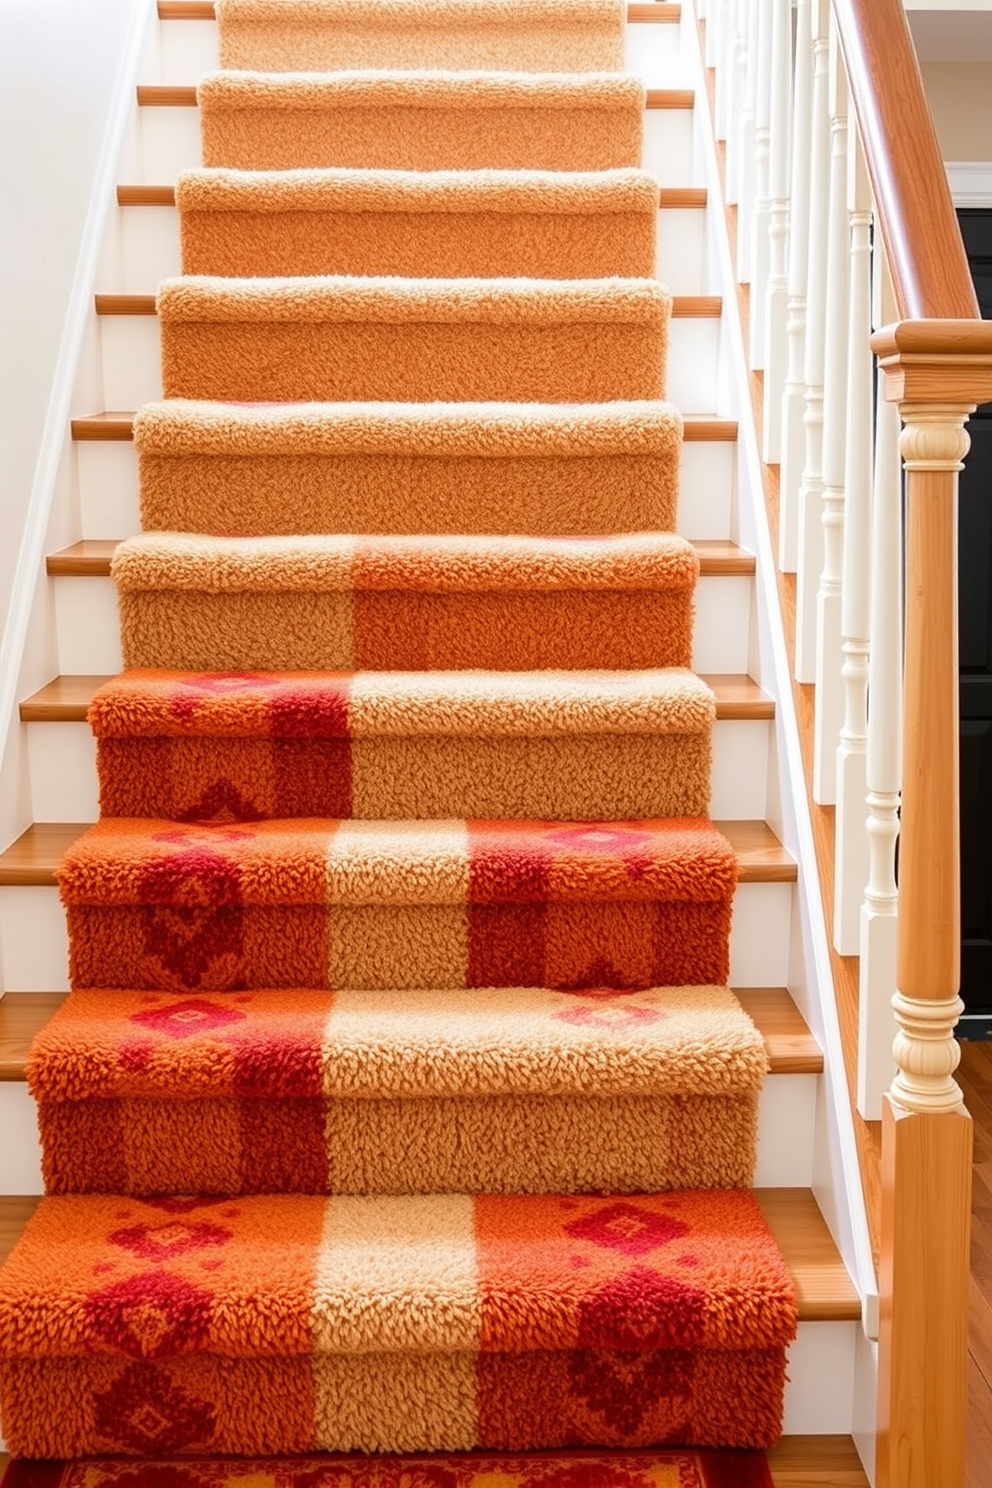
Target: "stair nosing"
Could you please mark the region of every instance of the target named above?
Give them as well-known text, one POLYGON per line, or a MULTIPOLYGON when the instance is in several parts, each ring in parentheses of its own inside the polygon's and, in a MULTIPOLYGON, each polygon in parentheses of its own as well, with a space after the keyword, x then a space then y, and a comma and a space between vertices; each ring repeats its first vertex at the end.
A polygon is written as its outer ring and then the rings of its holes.
MULTIPOLYGON (((157 317, 156 295, 104 293, 94 294, 95 311, 98 316, 115 317, 157 317)), ((723 297, 711 295, 673 295, 672 300, 671 318, 676 319, 720 319, 723 313, 723 297)))
MULTIPOLYGON (((132 411, 107 411, 71 419, 71 436, 75 442, 131 442, 133 438, 133 421, 136 414, 132 411)), ((736 443, 739 432, 739 421, 714 414, 697 413, 683 414, 683 443, 736 443)))
MULTIPOLYGON (((797 1287, 800 1322, 833 1321, 858 1322, 861 1317, 860 1299, 827 1228, 811 1190, 792 1188, 772 1189, 763 1188, 752 1190, 784 1255, 797 1287), (804 1224, 806 1244, 812 1239, 821 1257, 812 1260, 787 1227, 790 1222, 794 1227, 798 1218, 804 1224)), ((40 1201, 40 1196, 2 1196, 0 1200, 0 1266, 40 1201)))
MULTIPOLYGON (((211 21, 216 19, 215 8, 212 0, 158 0, 157 15, 159 20, 211 21)), ((640 0, 633 0, 627 7, 627 21, 635 23, 656 23, 679 24, 681 20, 681 5, 677 3, 664 3, 660 0, 648 0, 648 4, 640 0)))
MULTIPOLYGON (((119 206, 136 207, 159 207, 176 208, 176 186, 141 184, 122 184, 116 186, 116 198, 119 206)), ((659 209, 701 209, 707 206, 708 192, 706 187, 659 187, 659 209)))
MULTIPOLYGON (((90 700, 98 687, 111 680, 114 674, 62 674, 18 704, 20 722, 34 724, 85 723, 90 700)), ((700 673, 701 680, 711 687, 717 698, 716 717, 719 721, 767 721, 775 717, 775 701, 763 692, 752 698, 733 698, 733 690, 747 684, 757 687, 747 675, 727 673, 700 673)), ((356 668, 353 674, 376 676, 379 670, 356 668)), ((494 678, 513 674, 509 673, 493 673, 494 678)))
MULTIPOLYGON (((0 854, 0 887, 56 887, 55 871, 65 851, 95 823, 91 822, 44 822, 32 824, 0 854)), ((740 868, 738 884, 795 883, 798 877, 798 865, 765 821, 743 820, 714 820, 714 826, 735 843, 740 868), (761 842, 747 840, 760 834, 761 842)))

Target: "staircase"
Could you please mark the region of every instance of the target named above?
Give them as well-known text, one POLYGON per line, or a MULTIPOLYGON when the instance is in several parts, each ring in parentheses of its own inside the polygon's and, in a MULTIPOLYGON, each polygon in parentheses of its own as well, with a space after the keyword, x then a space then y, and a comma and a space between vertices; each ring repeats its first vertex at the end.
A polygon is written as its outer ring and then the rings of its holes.
MULTIPOLYGON (((799 1483, 828 1464, 837 1483, 862 1481, 852 1438, 870 1439, 874 1364, 862 1321, 866 1246, 859 1203, 848 1197, 856 1182, 835 1016, 818 980, 822 960, 799 865, 804 840, 792 800, 794 743, 775 652, 774 581, 762 583, 753 450, 715 157, 708 133, 704 82, 691 10, 652 1, 628 6, 625 66, 647 85, 643 165, 660 180, 657 275, 672 293, 666 396, 684 415, 676 526, 699 558, 690 661, 715 698, 709 812, 734 852, 737 882, 730 942, 730 986, 761 1035, 769 1068, 757 1109, 756 1195, 797 1287, 799 1328, 790 1350, 782 1445, 771 1458, 777 1483, 799 1483)), ((123 656, 111 562, 118 542, 140 531, 133 410, 162 399, 163 329, 156 311, 155 286, 180 270, 174 177, 201 160, 195 81, 218 63, 212 7, 197 0, 160 0, 138 86, 132 135, 123 144, 117 193, 95 296, 90 360, 81 370, 71 434, 72 470, 53 529, 73 538, 52 546, 46 562, 53 623, 26 659, 21 707, 21 813, 31 824, 0 856, 0 938, 5 993, 0 1003, 0 1194, 0 1259, 7 1255, 43 1186, 35 1110, 26 1085, 27 1046, 65 999, 69 964, 65 916, 55 884, 56 867, 98 815, 96 744, 86 716, 97 690, 108 724, 99 746, 109 760, 120 718, 148 702, 105 690, 122 665, 169 666, 158 658, 123 656)), ((494 756, 478 755, 467 782, 444 775, 450 751, 431 737, 427 781, 360 807, 321 814, 400 818, 532 816, 646 818, 701 815, 704 808, 677 795, 692 768, 677 766, 672 798, 614 799, 565 791, 589 754, 570 757, 560 739, 504 809, 484 795, 494 756)), ((163 777, 161 797, 122 798, 104 815, 181 817, 191 803, 171 799, 163 777)), ((543 719, 561 700, 534 689, 524 699, 494 688, 500 719, 513 707, 543 719)), ((372 780, 402 780, 386 738, 362 738, 372 780)), ((100 1188, 104 1152, 76 1153, 78 1186, 100 1188)), ((606 722, 594 789, 620 774, 606 722)), ((563 1149, 555 1187, 582 1187, 563 1149)), ((465 689, 443 704, 467 717, 478 702, 465 689)), ((440 1188, 470 1186, 456 1166, 432 1180, 440 1188)), ((383 711, 373 685, 346 706, 383 711)), ((76 948, 76 985, 105 986, 100 970, 83 975, 76 948)), ((587 713, 602 703, 592 683, 575 705, 587 713)), ((253 391, 221 389, 206 395, 248 402, 253 391)), ((638 707, 664 709, 660 696, 638 694, 638 707)), ((591 670, 608 665, 593 649, 579 664, 591 670)), ((497 1165, 482 1181, 515 1185, 497 1165)), ((642 669, 651 662, 634 655, 613 665, 642 669)), ((620 1176, 616 1189, 651 1187, 620 1176)), ((658 769, 658 757, 647 753, 642 774, 658 769)), ((449 1023, 458 1013, 451 998, 441 1006, 449 1023)), ((310 659, 305 666, 341 667, 335 660, 310 659)), ((489 668, 527 665, 490 657, 489 668)), ((204 396, 169 386, 169 396, 204 396)), ((620 389, 599 397, 643 396, 620 389)), ((207 666, 191 652, 190 670, 207 666)))

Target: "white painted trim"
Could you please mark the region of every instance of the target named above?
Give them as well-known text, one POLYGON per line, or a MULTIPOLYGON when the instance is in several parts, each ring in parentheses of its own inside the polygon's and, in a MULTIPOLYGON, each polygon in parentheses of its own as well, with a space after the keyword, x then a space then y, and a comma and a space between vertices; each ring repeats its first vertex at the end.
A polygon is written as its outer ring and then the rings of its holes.
POLYGON ((944 162, 955 207, 992 208, 992 162, 944 162))
POLYGON ((0 642, 0 740, 8 739, 17 700, 18 680, 38 583, 43 571, 45 542, 69 420, 78 365, 88 320, 93 312, 93 292, 101 253, 108 208, 114 196, 117 168, 125 132, 134 107, 134 88, 149 26, 157 14, 151 0, 133 6, 121 61, 113 86, 113 100, 101 143, 99 157, 62 330, 25 523, 0 642))

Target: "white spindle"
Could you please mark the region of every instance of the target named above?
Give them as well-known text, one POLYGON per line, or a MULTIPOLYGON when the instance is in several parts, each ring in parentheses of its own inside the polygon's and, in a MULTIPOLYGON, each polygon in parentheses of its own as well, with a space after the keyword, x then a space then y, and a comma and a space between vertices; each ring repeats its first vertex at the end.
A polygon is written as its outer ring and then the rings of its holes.
MULTIPOLYGON (((868 706, 868 735, 866 769, 867 832, 869 847, 869 876, 861 911, 859 991, 858 1110, 868 1120, 881 1118, 883 1094, 889 1089, 895 1069, 891 999, 896 990, 896 953, 898 906, 896 867, 901 783, 902 723, 903 532, 901 459, 899 452, 901 425, 897 406, 886 401, 880 373, 877 390, 871 539, 868 706)), ((893 322, 897 317, 881 250, 875 253, 875 326, 893 322)))
POLYGON ((811 13, 813 0, 798 0, 796 11, 795 87, 793 96, 788 261, 787 336, 787 367, 783 394, 781 440, 779 566, 785 572, 796 570, 798 541, 798 498, 805 458, 805 359, 810 187, 810 159, 812 124, 812 70, 811 13))
MULTIPOLYGON (((708 69, 716 68, 722 61, 723 57, 722 41, 727 0, 708 0, 705 31, 705 64, 708 69)), ((716 132, 719 136, 718 122, 716 132)))
POLYGON ((825 309, 821 528, 823 558, 816 601, 813 797, 820 804, 834 804, 836 789, 836 755, 843 718, 841 591, 845 513, 845 460, 847 405, 849 267, 847 107, 846 82, 835 34, 831 34, 829 60, 830 153, 827 234, 827 275, 825 309))
POLYGON ((713 65, 715 69, 715 131, 718 140, 726 140, 730 115, 730 98, 732 94, 731 61, 736 15, 737 0, 721 0, 718 13, 719 17, 714 40, 715 54, 713 65))
POLYGON ((738 206, 736 244, 736 269, 738 282, 750 284, 753 292, 751 253, 752 216, 757 193, 757 129, 760 15, 766 8, 765 0, 747 0, 746 35, 744 62, 742 107, 738 125, 740 147, 737 157, 737 194, 738 206))
POLYGON ((736 205, 738 197, 738 181, 737 164, 740 152, 740 120, 744 99, 744 81, 746 69, 746 50, 747 16, 750 0, 730 0, 730 30, 726 69, 728 84, 726 97, 727 117, 726 121, 725 196, 728 205, 736 205))
POLYGON ((807 288, 805 351, 805 459, 797 506, 798 530, 795 660, 796 680, 809 683, 815 680, 816 624, 816 596, 822 564, 823 532, 821 523, 823 420, 823 387, 825 354, 830 132, 828 91, 829 51, 828 29, 829 0, 814 0, 811 16, 814 60, 810 163, 809 258, 807 288))
POLYGON ((861 905, 869 875, 869 847, 865 813, 868 704, 871 567, 871 510, 872 358, 868 342, 871 331, 871 203, 867 174, 856 131, 851 129, 849 143, 850 282, 842 611, 844 718, 838 747, 835 834, 834 946, 841 955, 856 955, 860 948, 861 905))
MULTIPOLYGON (((764 310, 764 337, 763 457, 769 464, 781 461, 782 396, 784 387, 787 344, 789 206, 789 155, 792 54, 792 0, 766 0, 771 15, 770 123, 768 171, 769 181, 768 251, 768 276, 764 310)), ((752 317, 757 316, 752 301, 752 317)))
MULTIPOLYGON (((749 360, 752 368, 759 369, 765 365, 765 304, 768 273, 769 247, 771 116, 772 111, 771 88, 773 7, 772 0, 759 0, 755 7, 758 19, 754 48, 756 55, 755 84, 755 132, 753 201, 747 229, 749 236, 747 255, 748 281, 750 285, 749 360)), ((763 393, 767 401, 767 386, 763 393)))

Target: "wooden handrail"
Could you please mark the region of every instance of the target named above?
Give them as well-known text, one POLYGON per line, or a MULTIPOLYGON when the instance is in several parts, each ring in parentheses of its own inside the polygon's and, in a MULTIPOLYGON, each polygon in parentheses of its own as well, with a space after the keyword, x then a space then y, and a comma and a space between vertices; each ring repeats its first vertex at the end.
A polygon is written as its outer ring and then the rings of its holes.
POLYGON ((902 0, 833 0, 833 8, 876 204, 876 208, 900 315, 906 319, 978 320, 979 309, 902 0))

